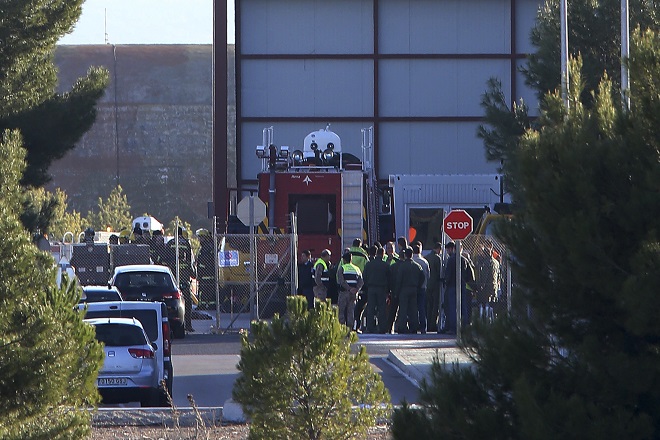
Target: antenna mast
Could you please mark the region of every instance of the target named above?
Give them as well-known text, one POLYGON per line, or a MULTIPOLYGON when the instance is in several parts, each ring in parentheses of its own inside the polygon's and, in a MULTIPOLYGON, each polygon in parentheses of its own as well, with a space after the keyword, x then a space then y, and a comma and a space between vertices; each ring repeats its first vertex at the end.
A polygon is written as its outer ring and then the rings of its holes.
POLYGON ((107 30, 107 8, 104 8, 104 38, 106 46, 108 43, 109 45, 109 38, 107 30))

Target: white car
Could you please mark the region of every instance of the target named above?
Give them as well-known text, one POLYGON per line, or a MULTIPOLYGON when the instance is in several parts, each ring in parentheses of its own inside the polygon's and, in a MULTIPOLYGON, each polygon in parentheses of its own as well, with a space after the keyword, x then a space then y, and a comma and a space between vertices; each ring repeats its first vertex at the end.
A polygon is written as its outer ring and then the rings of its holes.
POLYGON ((142 407, 159 406, 161 393, 160 386, 160 368, 155 352, 160 348, 151 343, 140 321, 134 318, 96 318, 83 320, 96 328, 96 340, 104 344, 104 363, 98 374, 97 387, 104 403, 123 403, 139 401, 142 407))
MULTIPOLYGON (((155 350, 155 356, 160 367, 158 372, 159 378, 158 382, 165 381, 169 395, 173 397, 173 367, 171 359, 171 333, 165 304, 160 302, 123 301, 117 302, 98 302, 79 304, 78 307, 84 314, 85 319, 106 318, 134 318, 140 322, 155 350)), ((159 393, 158 406, 169 406, 169 401, 164 391, 159 393)))

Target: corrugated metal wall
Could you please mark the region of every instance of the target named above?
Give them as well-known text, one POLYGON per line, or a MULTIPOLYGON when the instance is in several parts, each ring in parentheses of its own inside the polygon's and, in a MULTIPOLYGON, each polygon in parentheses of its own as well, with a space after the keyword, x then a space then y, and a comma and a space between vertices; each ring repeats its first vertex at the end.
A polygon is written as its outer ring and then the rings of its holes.
POLYGON ((239 185, 252 186, 260 167, 253 150, 261 141, 261 128, 273 125, 275 132, 275 144, 301 146, 305 135, 330 123, 343 140, 344 151, 361 156, 360 128, 374 126, 377 175, 382 182, 391 174, 493 173, 498 165, 486 162, 482 143, 475 134, 484 114, 479 103, 489 77, 500 78, 506 96, 511 100, 522 96, 531 108, 536 107, 533 93, 526 87, 518 69, 531 49, 528 39, 541 0, 237 0, 237 131, 239 185))

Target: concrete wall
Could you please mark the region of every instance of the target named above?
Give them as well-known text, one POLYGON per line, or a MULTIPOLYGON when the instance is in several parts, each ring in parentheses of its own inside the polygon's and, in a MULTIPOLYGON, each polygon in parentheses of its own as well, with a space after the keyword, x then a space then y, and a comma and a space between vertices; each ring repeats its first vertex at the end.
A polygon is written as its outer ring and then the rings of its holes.
MULTIPOLYGON (((69 207, 85 214, 96 206, 99 197, 106 198, 117 183, 122 186, 135 215, 151 214, 165 224, 177 215, 196 227, 209 227, 211 223, 207 218, 207 203, 212 197, 212 45, 86 45, 82 46, 58 46, 54 59, 60 71, 60 92, 69 90, 77 78, 84 75, 90 66, 103 66, 110 71, 111 82, 98 106, 97 121, 72 152, 52 166, 50 172, 53 179, 48 189, 59 187, 69 195, 69 207)), ((229 186, 235 186, 235 107, 234 46, 228 47, 229 80, 229 107, 228 154, 230 166, 227 175, 229 186)))

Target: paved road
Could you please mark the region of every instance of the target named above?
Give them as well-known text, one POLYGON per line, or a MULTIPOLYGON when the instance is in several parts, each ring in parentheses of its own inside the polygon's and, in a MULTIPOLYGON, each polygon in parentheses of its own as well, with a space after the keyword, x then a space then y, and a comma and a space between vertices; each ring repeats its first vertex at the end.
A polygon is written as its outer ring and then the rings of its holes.
MULTIPOLYGON (((197 331, 187 335, 185 339, 173 340, 172 353, 174 372, 173 390, 175 406, 182 408, 191 406, 187 396, 191 395, 198 407, 221 407, 231 396, 231 391, 238 374, 236 367, 239 360, 240 342, 237 328, 244 328, 250 325, 247 319, 237 322, 235 328, 230 330, 225 334, 213 334, 211 330, 215 321, 210 313, 194 315, 193 325, 197 331)), ((392 404, 400 404, 404 399, 410 403, 418 403, 419 391, 416 384, 423 377, 428 376, 432 357, 437 354, 438 349, 454 354, 455 341, 450 338, 432 334, 425 335, 360 335, 358 344, 365 346, 374 370, 381 374, 385 385, 390 392, 392 404)), ((221 329, 226 329, 230 321, 229 315, 223 315, 221 329)), ((106 406, 137 407, 137 403, 106 406)))
MULTIPOLYGON (((184 340, 175 340, 173 346, 174 383, 173 390, 175 405, 179 407, 189 406, 187 395, 192 395, 196 405, 200 407, 212 407, 223 406, 224 402, 231 397, 231 390, 238 373, 236 366, 239 360, 240 344, 238 334, 223 335, 201 334, 189 334, 184 340)), ((395 335, 365 336, 359 342, 365 346, 375 371, 380 374, 391 395, 392 403, 398 404, 405 400, 411 403, 416 403, 418 399, 418 388, 393 365, 386 359, 391 348, 400 347, 425 345, 409 338, 403 339, 395 335)))

